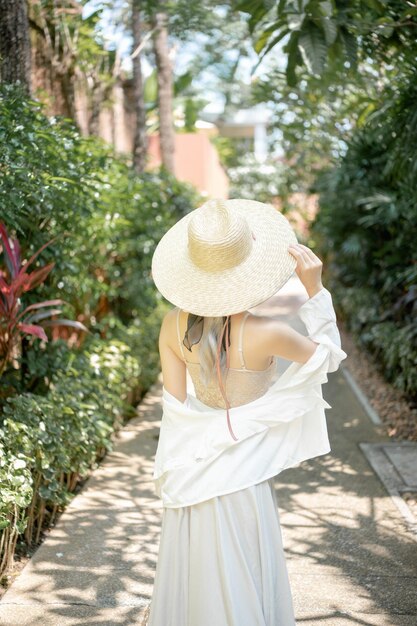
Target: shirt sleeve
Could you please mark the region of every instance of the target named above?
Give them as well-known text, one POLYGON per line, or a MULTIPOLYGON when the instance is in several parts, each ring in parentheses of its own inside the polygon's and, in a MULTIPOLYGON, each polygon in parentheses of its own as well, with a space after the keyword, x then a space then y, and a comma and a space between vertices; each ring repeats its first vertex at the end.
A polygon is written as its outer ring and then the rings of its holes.
POLYGON ((318 343, 326 344, 335 357, 330 365, 330 372, 336 370, 340 361, 340 357, 344 358, 348 355, 341 349, 341 339, 331 294, 324 286, 320 291, 310 298, 298 309, 297 313, 299 317, 305 325, 307 330, 307 336, 312 340, 318 343))

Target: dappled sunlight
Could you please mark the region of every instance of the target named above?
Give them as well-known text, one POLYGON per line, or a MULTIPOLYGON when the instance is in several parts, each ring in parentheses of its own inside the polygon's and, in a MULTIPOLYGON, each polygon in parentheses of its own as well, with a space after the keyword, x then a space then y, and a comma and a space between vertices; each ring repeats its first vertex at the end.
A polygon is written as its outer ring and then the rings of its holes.
POLYGON ((121 607, 116 619, 110 618, 112 624, 139 624, 149 604, 157 559, 162 511, 161 503, 155 495, 152 482, 153 456, 156 451, 159 421, 161 417, 160 392, 158 388, 150 392, 138 409, 138 417, 132 419, 118 435, 114 450, 107 455, 100 466, 85 483, 81 491, 62 515, 57 526, 49 531, 46 539, 3 599, 4 604, 20 602, 41 605, 48 613, 49 619, 59 620, 72 614, 71 605, 89 606, 95 623, 110 623, 106 607, 121 607))
POLYGON ((415 563, 410 557, 410 550, 415 552, 415 543, 383 486, 370 468, 364 455, 358 451, 358 443, 363 440, 378 440, 379 436, 355 399, 342 375, 338 373, 331 375, 331 383, 324 391, 333 410, 327 411, 331 453, 287 470, 276 477, 275 483, 290 577, 294 593, 294 601, 299 622, 305 624, 321 623, 338 624, 405 624, 401 615, 412 615, 415 610, 415 563), (372 621, 374 613, 383 619, 380 613, 390 615, 389 621, 372 621), (369 621, 352 616, 370 614, 369 621), (311 586, 314 580, 320 580, 320 585, 311 586), (346 597, 351 598, 346 606, 346 597))

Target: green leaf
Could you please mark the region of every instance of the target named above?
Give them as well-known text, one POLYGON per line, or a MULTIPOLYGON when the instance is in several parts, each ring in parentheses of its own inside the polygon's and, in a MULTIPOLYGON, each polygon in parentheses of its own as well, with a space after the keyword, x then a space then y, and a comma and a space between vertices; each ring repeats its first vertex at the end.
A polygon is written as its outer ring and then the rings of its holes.
POLYGON ((273 38, 264 50, 260 58, 260 62, 262 60, 269 51, 287 35, 291 32, 287 29, 283 29, 277 36, 273 38))
POLYGON ((291 13, 293 14, 289 14, 287 20, 289 29, 292 31, 296 30, 300 30, 306 17, 304 13, 291 13))
POLYGON ((377 33, 388 39, 391 37, 394 31, 394 27, 391 22, 388 18, 384 17, 385 18, 380 18, 377 22, 377 33))
POLYGON ((278 20, 267 26, 261 33, 256 41, 255 40, 254 47, 255 51, 259 54, 267 44, 268 41, 273 33, 284 26, 286 23, 282 20, 278 20))
POLYGON ((79 181, 77 180, 73 180, 65 177, 59 176, 48 176, 46 173, 45 177, 49 180, 47 181, 58 181, 65 182, 69 183, 73 185, 78 185, 79 183, 79 181))
POLYGON ((192 71, 188 71, 183 74, 175 78, 174 87, 174 96, 176 97, 182 93, 186 89, 191 85, 194 76, 192 71))
POLYGON ((358 117, 356 123, 359 128, 363 126, 367 119, 369 114, 373 112, 375 110, 375 106, 376 106, 374 102, 370 102, 372 103, 367 104, 358 117))
POLYGON ((302 32, 301 31, 298 45, 307 68, 312 74, 320 75, 324 68, 327 52, 326 43, 321 29, 315 25, 311 20, 304 25, 302 32))
POLYGON ((299 31, 294 31, 291 35, 290 39, 285 49, 288 54, 288 60, 286 70, 287 85, 291 86, 295 86, 297 83, 297 78, 295 70, 297 63, 299 53, 298 49, 299 31))
POLYGON ((144 84, 144 101, 148 104, 153 103, 157 101, 158 90, 157 75, 157 71, 153 70, 151 74, 145 79, 144 84))
POLYGON ((287 0, 279 0, 277 11, 278 16, 280 16, 284 15, 285 10, 287 2, 287 0))
POLYGON ((387 10, 383 3, 378 0, 363 0, 366 5, 373 10, 380 14, 384 14, 387 10))
POLYGON ((357 67, 357 41, 356 37, 349 32, 345 27, 341 27, 339 31, 340 36, 344 46, 347 57, 352 67, 357 67))
POLYGON ((401 20, 406 18, 409 17, 417 15, 417 7, 411 7, 407 9, 402 13, 400 14, 399 19, 401 20))
POLYGON ((325 0, 319 4, 320 11, 324 16, 329 17, 333 15, 333 6, 331 1, 329 0, 325 0))
POLYGON ((332 19, 327 17, 323 17, 319 20, 325 35, 326 44, 329 46, 333 44, 337 38, 338 30, 336 22, 332 19))
POLYGON ((236 5, 235 10, 251 14, 250 15, 248 25, 250 33, 252 34, 255 28, 262 19, 266 16, 269 11, 271 7, 267 3, 262 0, 243 0, 236 5))

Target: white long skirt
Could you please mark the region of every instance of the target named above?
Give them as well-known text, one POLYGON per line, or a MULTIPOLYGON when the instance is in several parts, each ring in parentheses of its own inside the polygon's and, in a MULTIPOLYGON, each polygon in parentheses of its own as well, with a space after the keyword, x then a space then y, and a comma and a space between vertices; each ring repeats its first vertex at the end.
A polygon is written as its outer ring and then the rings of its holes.
POLYGON ((148 622, 148 626, 294 626, 295 622, 291 592, 283 547, 277 500, 272 478, 260 483, 227 495, 217 496, 198 504, 179 508, 163 508, 163 514, 158 559, 148 622))

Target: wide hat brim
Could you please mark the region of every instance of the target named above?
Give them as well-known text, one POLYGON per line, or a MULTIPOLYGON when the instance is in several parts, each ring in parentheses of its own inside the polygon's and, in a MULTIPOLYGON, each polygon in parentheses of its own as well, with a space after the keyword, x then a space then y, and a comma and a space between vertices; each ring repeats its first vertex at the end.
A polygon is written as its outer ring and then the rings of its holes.
POLYGON ((294 272, 297 262, 288 250, 289 244, 298 242, 296 236, 288 220, 272 205, 245 199, 234 199, 224 201, 229 210, 238 212, 246 219, 254 236, 252 247, 249 255, 239 264, 230 268, 214 272, 203 270, 192 262, 188 250, 188 224, 196 209, 185 216, 166 232, 157 245, 152 260, 152 277, 158 290, 169 302, 188 312, 205 316, 221 316, 234 314, 256 306, 275 294, 288 280, 294 272))

